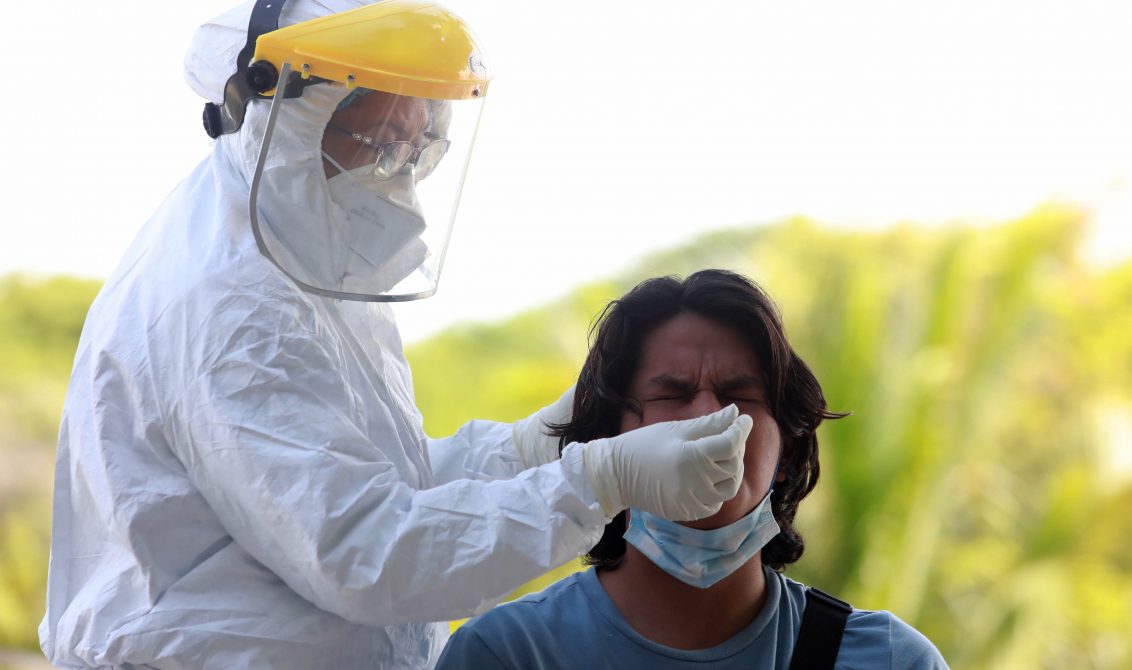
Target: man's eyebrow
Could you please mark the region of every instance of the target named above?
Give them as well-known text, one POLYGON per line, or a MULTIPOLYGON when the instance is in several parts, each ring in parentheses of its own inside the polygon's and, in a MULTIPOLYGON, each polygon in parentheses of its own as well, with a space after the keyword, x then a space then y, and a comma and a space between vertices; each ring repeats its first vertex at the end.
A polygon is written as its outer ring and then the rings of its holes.
MULTIPOLYGON (((739 374, 722 379, 714 385, 716 391, 730 391, 752 389, 762 391, 765 387, 765 382, 761 375, 755 374, 739 374)), ((663 373, 648 380, 647 386, 684 391, 690 391, 696 388, 695 383, 690 379, 670 373, 663 373)))
POLYGON ((677 376, 670 373, 663 373, 648 380, 647 384, 651 386, 658 386, 666 388, 675 388, 683 390, 688 390, 694 387, 693 382, 689 379, 677 376))
POLYGON ((743 388, 755 388, 762 389, 765 385, 765 381, 760 375, 750 374, 742 374, 731 377, 724 378, 718 382, 717 387, 722 390, 729 390, 743 388))

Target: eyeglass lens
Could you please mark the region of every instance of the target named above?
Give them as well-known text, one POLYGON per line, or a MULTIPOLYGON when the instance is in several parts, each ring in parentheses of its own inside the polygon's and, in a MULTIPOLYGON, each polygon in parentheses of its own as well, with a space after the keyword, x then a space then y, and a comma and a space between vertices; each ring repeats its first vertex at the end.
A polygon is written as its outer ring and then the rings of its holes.
POLYGON ((412 161, 415 167, 414 174, 417 181, 421 180, 427 177, 436 167, 446 152, 449 144, 447 140, 437 140, 417 150, 409 142, 391 142, 380 145, 380 152, 374 167, 374 177, 380 180, 388 180, 400 172, 408 162, 412 161), (413 153, 419 153, 413 161, 413 153))

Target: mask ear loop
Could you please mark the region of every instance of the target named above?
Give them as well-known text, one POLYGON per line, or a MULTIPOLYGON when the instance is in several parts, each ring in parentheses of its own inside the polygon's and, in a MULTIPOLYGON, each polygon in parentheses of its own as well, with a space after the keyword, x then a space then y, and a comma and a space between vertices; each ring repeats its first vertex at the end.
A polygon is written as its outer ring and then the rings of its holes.
MULTIPOLYGON (((760 501, 767 501, 772 503, 770 499, 775 489, 775 486, 777 482, 777 475, 779 471, 781 463, 781 456, 776 463, 768 491, 760 501)), ((773 504, 771 504, 771 512, 773 516, 773 504)), ((754 508, 750 511, 753 512, 754 508)))
POLYGON ((338 170, 340 174, 347 174, 349 171, 339 163, 331 156, 325 151, 321 152, 323 158, 326 160, 334 167, 338 170))

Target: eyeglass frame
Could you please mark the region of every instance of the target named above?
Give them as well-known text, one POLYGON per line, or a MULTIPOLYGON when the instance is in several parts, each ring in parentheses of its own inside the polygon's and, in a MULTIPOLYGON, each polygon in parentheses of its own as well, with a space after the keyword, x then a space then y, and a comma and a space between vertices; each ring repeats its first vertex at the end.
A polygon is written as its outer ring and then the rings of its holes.
POLYGON ((415 168, 423 151, 437 145, 443 145, 443 150, 430 170, 423 175, 417 176, 414 169, 414 176, 417 181, 422 180, 430 175, 446 154, 451 144, 450 140, 443 138, 436 139, 420 147, 407 140, 395 140, 384 142, 376 142, 373 138, 328 122, 326 127, 350 136, 354 141, 378 151, 377 158, 373 161, 375 165, 381 160, 389 146, 396 145, 409 145, 413 151, 401 162, 396 171, 391 172, 388 176, 383 178, 375 171, 373 176, 376 181, 387 181, 403 171, 408 164, 415 168))

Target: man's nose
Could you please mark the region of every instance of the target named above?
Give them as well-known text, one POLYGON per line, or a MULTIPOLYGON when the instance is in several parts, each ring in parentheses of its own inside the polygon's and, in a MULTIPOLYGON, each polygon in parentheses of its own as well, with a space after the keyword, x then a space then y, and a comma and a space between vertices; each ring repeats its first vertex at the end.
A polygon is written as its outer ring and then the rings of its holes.
POLYGON ((692 408, 696 417, 703 416, 713 413, 723 408, 723 407, 714 391, 709 389, 701 389, 695 393, 692 404, 692 408))

